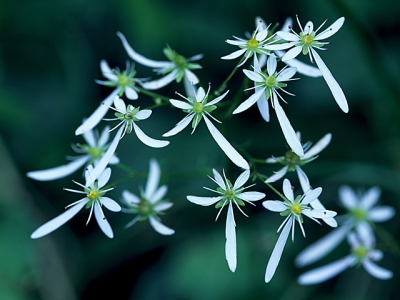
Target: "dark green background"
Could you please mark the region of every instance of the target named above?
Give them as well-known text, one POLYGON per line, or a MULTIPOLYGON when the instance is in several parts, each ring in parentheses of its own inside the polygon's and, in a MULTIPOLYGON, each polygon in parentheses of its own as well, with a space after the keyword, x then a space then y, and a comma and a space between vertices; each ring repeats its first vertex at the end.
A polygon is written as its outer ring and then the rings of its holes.
MULTIPOLYGON (((218 299, 396 299, 400 252, 390 237, 398 238, 399 217, 381 225, 391 236, 379 239, 377 247, 385 251, 385 259, 378 263, 396 274, 390 281, 378 281, 362 269, 352 268, 339 277, 317 286, 303 287, 296 284, 296 277, 302 272, 293 266, 293 257, 306 245, 328 232, 329 228, 306 222, 306 240, 297 231, 295 244, 288 242, 276 274, 270 284, 264 284, 265 267, 277 238, 275 232, 283 218, 263 209, 260 201, 256 208, 245 206, 248 219, 235 210, 238 245, 238 269, 233 275, 229 270, 224 255, 226 211, 215 223, 216 209, 193 205, 184 198, 189 194, 209 196, 201 187, 214 185, 205 175, 214 167, 221 171, 224 166, 232 180, 239 174, 229 163, 201 123, 193 136, 186 130, 171 139, 171 145, 164 149, 152 149, 142 145, 133 135, 123 140, 117 151, 123 162, 141 173, 147 172, 149 158, 157 157, 165 174, 196 172, 185 178, 170 175, 168 197, 175 204, 163 218, 163 222, 177 231, 170 237, 160 236, 144 221, 127 230, 122 229, 131 216, 106 212, 115 233, 115 239, 106 239, 93 219, 85 228, 87 212, 82 212, 59 230, 40 240, 30 240, 29 235, 41 224, 62 212, 66 205, 78 199, 75 195, 62 191, 62 187, 74 188, 70 179, 81 180, 79 172, 67 178, 47 183, 36 182, 25 177, 25 172, 65 164, 65 155, 73 155, 70 144, 84 141, 74 135, 74 130, 112 90, 93 83, 95 79, 101 79, 99 61, 105 58, 111 65, 123 68, 128 57, 115 33, 121 30, 137 51, 150 58, 163 60, 162 49, 167 44, 187 57, 204 52, 203 69, 196 73, 204 84, 210 82, 216 87, 225 79, 237 61, 223 61, 219 58, 234 51, 224 40, 254 30, 254 18, 259 15, 268 22, 283 22, 287 16, 299 15, 303 24, 311 19, 316 27, 327 17, 329 24, 341 16, 347 17, 343 27, 333 38, 329 50, 321 55, 347 96, 351 112, 345 114, 340 111, 323 80, 303 78, 289 86, 296 97, 285 97, 289 104, 285 110, 295 129, 301 131, 304 140, 316 141, 329 131, 333 134, 332 143, 313 164, 304 167, 313 185, 323 187, 322 201, 331 209, 343 213, 337 202, 337 188, 343 183, 363 190, 377 184, 383 188, 382 202, 399 209, 400 181, 400 96, 399 21, 400 5, 398 1, 318 1, 314 0, 296 1, 210 1, 153 0, 121 1, 92 0, 80 1, 19 1, 0 2, 0 188, 0 299, 218 299)), ((255 107, 224 122, 235 145, 247 145, 249 153, 258 159, 284 154, 284 141, 274 113, 270 124, 263 123, 255 107)), ((158 138, 184 116, 179 110, 157 109, 149 120, 139 124, 150 136, 158 138)), ((123 189, 127 188, 136 194, 145 183, 144 177, 118 185, 108 196, 118 200, 123 189)), ((344 244, 316 266, 338 259, 348 252, 344 244)), ((233 97, 243 77, 239 71, 229 88, 233 97)), ((175 90, 183 92, 181 86, 174 84, 160 92, 172 97, 175 90)), ((277 198, 260 181, 254 189, 266 192, 268 199, 277 198)), ((149 69, 137 65, 139 77, 153 76, 149 69)), ((260 167, 265 174, 271 174, 276 166, 260 167)), ((114 167, 113 180, 124 175, 114 167)), ((288 177, 299 187, 294 173, 288 177)), ((145 96, 141 105, 149 105, 145 96)))

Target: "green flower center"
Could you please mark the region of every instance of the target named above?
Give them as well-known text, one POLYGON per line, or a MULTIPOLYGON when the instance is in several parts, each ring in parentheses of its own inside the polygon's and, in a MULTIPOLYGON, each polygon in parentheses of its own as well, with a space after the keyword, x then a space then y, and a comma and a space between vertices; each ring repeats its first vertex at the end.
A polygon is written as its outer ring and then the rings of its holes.
POLYGON ((187 63, 185 58, 183 56, 179 55, 175 55, 174 60, 174 61, 176 65, 179 69, 183 69, 186 68, 187 63))
POLYGON ((92 201, 98 199, 99 195, 99 191, 95 190, 90 190, 87 194, 87 198, 88 198, 92 201))
POLYGON ((139 206, 138 204, 138 208, 139 214, 140 214, 144 216, 148 216, 152 211, 152 207, 150 203, 145 199, 141 199, 139 206))
POLYGON ((121 86, 128 86, 130 83, 129 78, 126 76, 122 74, 118 74, 120 75, 117 75, 118 79, 118 85, 121 86))
POLYGON ((285 160, 286 164, 293 166, 297 165, 300 161, 300 157, 296 154, 291 151, 293 150, 288 150, 285 154, 285 160))
POLYGON ((307 34, 303 36, 302 39, 303 44, 307 45, 311 45, 313 43, 314 39, 311 35, 307 34))
POLYGON ((248 39, 247 46, 248 48, 252 50, 253 50, 257 49, 259 44, 257 40, 253 37, 249 40, 248 39))
POLYGON ((359 221, 366 220, 367 218, 366 210, 365 212, 364 210, 359 208, 354 208, 356 209, 351 210, 351 213, 355 219, 359 221))
POLYGON ((302 211, 302 208, 300 204, 295 203, 295 205, 294 203, 291 207, 292 214, 293 213, 297 215, 300 215, 302 211))
POLYGON ((100 148, 96 147, 89 147, 87 152, 88 152, 89 155, 93 158, 97 158, 101 157, 102 153, 102 150, 100 148))
POLYGON ((364 247, 361 246, 357 248, 353 251, 354 253, 357 257, 360 262, 367 254, 368 252, 368 249, 364 247))
POLYGON ((265 81, 267 86, 272 87, 274 87, 276 84, 276 77, 274 76, 269 76, 265 79, 267 80, 265 81))
POLYGON ((195 103, 194 103, 193 107, 193 111, 196 113, 201 113, 203 110, 203 104, 201 102, 197 102, 195 103))
POLYGON ((225 198, 230 199, 228 200, 232 200, 234 198, 235 194, 236 193, 232 190, 228 189, 229 190, 226 190, 224 194, 225 198))
POLYGON ((127 120, 133 120, 134 114, 130 112, 124 114, 124 118, 127 120))

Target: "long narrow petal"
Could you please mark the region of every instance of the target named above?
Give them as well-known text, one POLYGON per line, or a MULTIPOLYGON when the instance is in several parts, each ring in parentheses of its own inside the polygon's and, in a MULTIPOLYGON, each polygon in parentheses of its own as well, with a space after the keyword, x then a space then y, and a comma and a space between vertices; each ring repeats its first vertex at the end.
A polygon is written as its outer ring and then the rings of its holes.
POLYGON ((302 210, 302 214, 303 214, 311 218, 331 218, 337 215, 337 213, 333 211, 328 210, 324 210, 308 209, 306 208, 302 210))
POLYGON ((341 186, 339 189, 339 198, 342 204, 346 209, 350 210, 358 206, 358 199, 356 195, 352 189, 348 186, 341 186))
POLYGON ((288 179, 284 179, 283 184, 283 192, 286 198, 292 202, 294 201, 294 194, 291 183, 290 182, 288 179))
POLYGON ((379 199, 381 194, 381 190, 380 188, 375 186, 375 187, 370 188, 369 190, 364 193, 360 200, 360 204, 359 202, 360 207, 366 210, 370 209, 372 207, 377 203, 379 199))
POLYGON ((293 67, 288 67, 279 73, 279 74, 276 78, 276 80, 280 82, 289 80, 290 79, 296 74, 297 70, 297 68, 293 67))
POLYGON ((121 207, 117 202, 112 199, 108 197, 101 197, 102 204, 109 210, 114 212, 118 212, 121 211, 121 207))
POLYGON ((153 216, 149 216, 149 221, 154 230, 163 235, 171 235, 175 233, 175 230, 172 229, 168 227, 163 224, 153 216))
MULTIPOLYGON (((297 59, 292 59, 284 62, 290 67, 294 67, 297 69, 297 73, 298 73, 311 77, 321 77, 322 75, 321 71, 317 68, 305 63, 304 63, 297 59)), ((275 53, 280 57, 284 56, 285 52, 284 51, 276 50, 275 53)))
POLYGON ((187 69, 185 69, 185 76, 190 83, 194 85, 198 84, 199 82, 199 80, 197 76, 191 71, 187 69))
POLYGON ((116 96, 115 98, 114 96, 113 102, 115 107, 118 111, 122 113, 126 113, 126 105, 125 103, 120 97, 116 96))
POLYGON ((250 174, 250 170, 247 169, 239 175, 239 176, 236 180, 233 187, 233 190, 235 190, 239 188, 245 184, 249 178, 250 174))
POLYGON ((393 274, 392 271, 385 269, 377 265, 370 260, 368 259, 364 259, 362 263, 364 267, 370 275, 371 275, 379 279, 383 279, 384 280, 392 278, 393 274))
POLYGON ((223 196, 213 197, 204 197, 190 196, 191 195, 187 196, 187 200, 188 200, 193 203, 196 204, 203 206, 207 206, 212 205, 223 199, 223 196))
POLYGON ((322 73, 323 76, 327 84, 333 95, 335 100, 343 112, 347 113, 349 110, 346 98, 341 88, 319 55, 313 48, 310 48, 313 56, 318 67, 322 73))
POLYGON ((96 220, 100 228, 107 237, 112 238, 113 238, 113 232, 111 227, 109 223, 105 217, 100 206, 98 202, 96 201, 94 204, 94 212, 96 220))
POLYGON ((222 150, 234 164, 244 169, 248 169, 250 168, 248 163, 232 146, 225 138, 205 115, 203 115, 205 121, 209 131, 216 142, 222 150))
POLYGON ((134 131, 139 139, 141 141, 146 145, 150 147, 157 148, 161 148, 166 146, 170 143, 169 141, 157 140, 152 138, 148 136, 133 122, 134 131))
POLYGON ((286 224, 283 229, 274 248, 270 258, 267 265, 265 276, 265 281, 266 283, 270 282, 275 272, 280 260, 286 242, 289 235, 292 224, 295 221, 291 218, 286 224))
POLYGON ((283 168, 276 172, 273 173, 275 174, 269 177, 265 180, 266 183, 270 183, 275 182, 280 179, 283 178, 287 171, 288 167, 289 166, 284 166, 283 168))
POLYGON ((175 125, 175 127, 161 136, 166 137, 172 136, 178 133, 188 126, 192 120, 194 118, 195 114, 190 114, 188 115, 175 125))
POLYGON ((104 99, 97 109, 92 113, 90 117, 85 120, 75 131, 75 135, 79 135, 94 128, 101 120, 105 115, 109 109, 113 102, 115 97, 119 92, 121 88, 117 88, 105 99, 104 99))
POLYGON ((318 154, 329 145, 330 142, 333 134, 329 133, 322 138, 306 152, 302 158, 303 159, 307 159, 313 157, 313 156, 318 154))
POLYGON ((144 120, 150 117, 152 113, 152 110, 145 109, 143 110, 138 111, 135 115, 136 118, 140 120, 144 120))
POLYGON ((228 94, 229 90, 227 91, 222 95, 214 99, 205 105, 206 106, 211 106, 219 102, 220 101, 228 94))
POLYGON ((172 72, 161 78, 156 80, 146 82, 142 84, 143 88, 150 90, 154 90, 159 89, 167 85, 177 78, 178 72, 177 70, 173 70, 172 72))
POLYGON ((362 242, 363 245, 367 247, 373 247, 375 244, 375 235, 373 230, 369 222, 365 221, 362 221, 358 223, 356 227, 356 233, 357 231, 359 237, 362 242))
POLYGON ((275 75, 274 74, 276 70, 277 64, 277 62, 276 57, 271 55, 268 59, 267 62, 267 71, 269 76, 275 75))
POLYGON ((236 195, 236 197, 237 197, 243 200, 248 201, 257 201, 263 199, 265 196, 265 194, 260 192, 252 191, 250 192, 244 192, 236 195))
POLYGON ((110 168, 106 168, 100 175, 98 178, 98 188, 102 188, 109 180, 111 175, 111 170, 110 168))
POLYGON ((226 225, 226 238, 225 253, 227 262, 229 267, 232 272, 235 272, 236 267, 237 263, 236 239, 236 235, 235 226, 236 226, 234 218, 232 205, 232 201, 230 201, 227 214, 226 225))
POLYGON ((87 162, 89 161, 90 157, 86 155, 76 159, 68 164, 53 168, 44 170, 33 171, 29 172, 26 174, 29 178, 40 181, 49 181, 54 180, 65 177, 73 173, 80 168, 87 162))
POLYGON ((290 42, 288 43, 277 44, 269 45, 265 45, 261 48, 264 48, 268 50, 284 50, 293 47, 295 44, 295 42, 290 42))
MULTIPOLYGON (((265 96, 265 93, 264 96, 260 97, 256 102, 260 113, 263 119, 267 122, 269 122, 270 118, 269 109, 269 105, 268 101, 265 96)), ((256 86, 255 92, 256 92, 261 88, 257 88, 256 86)))
POLYGON ((155 159, 151 159, 149 165, 149 171, 147 180, 146 184, 145 193, 146 198, 149 199, 151 198, 158 186, 160 181, 161 173, 160 167, 156 160, 155 159))
POLYGON ((135 100, 138 99, 138 94, 136 90, 132 87, 130 86, 126 86, 124 91, 127 98, 131 100, 135 100))
POLYGON ((90 147, 94 147, 98 146, 96 144, 96 140, 93 130, 88 130, 90 131, 87 131, 83 133, 83 137, 87 143, 90 147))
POLYGON ((322 192, 322 188, 320 187, 313 189, 307 192, 302 201, 301 200, 301 204, 307 204, 313 201, 314 200, 319 197, 322 192))
POLYGON ((288 209, 288 208, 282 201, 278 200, 267 200, 262 203, 263 206, 267 209, 274 212, 282 212, 288 209))
POLYGON ((260 89, 238 106, 233 112, 233 114, 241 113, 249 108, 254 104, 255 104, 265 91, 265 88, 260 88, 260 89))
POLYGON ((239 50, 238 50, 228 55, 227 55, 220 58, 226 60, 235 59, 240 56, 246 52, 246 49, 241 49, 239 50))
MULTIPOLYGON (((322 203, 321 203, 319 199, 316 199, 310 203, 310 205, 313 209, 320 210, 326 210, 326 209, 322 203)), ((336 220, 334 219, 336 218, 323 218, 322 221, 323 221, 328 225, 331 227, 337 227, 338 225, 336 220)))
POLYGON ((154 207, 154 209, 157 213, 168 209, 173 206, 173 203, 171 202, 161 202, 157 204, 154 207))
POLYGON ((277 34, 278 36, 287 41, 294 42, 295 42, 299 41, 299 37, 296 35, 290 32, 282 31, 278 31, 277 34))
POLYGON ((122 198, 125 203, 129 205, 136 205, 140 203, 140 198, 134 194, 128 191, 129 190, 124 190, 122 193, 122 198))
POLYGON ((332 25, 322 32, 315 37, 314 40, 320 40, 328 38, 336 33, 342 26, 346 18, 342 17, 338 19, 332 24, 332 25))
POLYGON ((196 102, 202 102, 205 97, 206 94, 203 88, 204 87, 199 87, 196 94, 196 102))
POLYGON ((222 177, 218 171, 214 169, 213 168, 213 173, 215 181, 219 186, 221 188, 224 190, 228 187, 225 186, 225 183, 222 177))
POLYGON ((104 146, 108 142, 110 134, 109 132, 110 128, 110 126, 106 125, 108 126, 105 126, 98 140, 98 146, 104 146))
POLYGON ((291 49, 282 57, 282 61, 285 62, 295 58, 296 57, 301 53, 302 49, 302 47, 300 46, 295 46, 295 47, 291 49))
POLYGON ((85 205, 88 201, 88 200, 89 199, 85 198, 58 216, 47 222, 34 231, 31 235, 31 238, 34 239, 42 237, 52 232, 57 229, 68 221, 78 213, 85 205))
POLYGON ((355 258, 351 256, 347 256, 342 259, 321 267, 315 269, 307 272, 299 276, 298 280, 299 284, 306 285, 317 284, 325 281, 337 275, 354 264, 355 258))
POLYGON ((169 100, 172 105, 178 108, 183 109, 192 109, 193 107, 194 106, 187 102, 186 102, 179 100, 171 99, 169 100))
POLYGON ((303 267, 317 261, 325 256, 329 253, 342 242, 345 238, 347 234, 351 229, 351 225, 344 225, 332 231, 316 242, 310 245, 303 250, 295 259, 295 264, 299 267, 303 267))
POLYGON ((100 64, 100 68, 104 77, 105 77, 111 81, 115 81, 114 82, 118 80, 118 78, 113 72, 109 66, 106 60, 101 60, 100 64))
POLYGON ((168 187, 166 185, 162 185, 164 186, 159 187, 148 199, 149 202, 154 204, 155 203, 156 203, 164 198, 168 190, 168 187))
POLYGON ((262 76, 258 73, 254 71, 246 70, 248 69, 243 69, 244 74, 251 80, 255 82, 263 82, 264 80, 262 76))
POLYGON ((393 207, 387 206, 379 206, 372 209, 368 212, 368 219, 374 222, 382 222, 386 221, 390 219, 394 216, 395 212, 395 210, 393 207))

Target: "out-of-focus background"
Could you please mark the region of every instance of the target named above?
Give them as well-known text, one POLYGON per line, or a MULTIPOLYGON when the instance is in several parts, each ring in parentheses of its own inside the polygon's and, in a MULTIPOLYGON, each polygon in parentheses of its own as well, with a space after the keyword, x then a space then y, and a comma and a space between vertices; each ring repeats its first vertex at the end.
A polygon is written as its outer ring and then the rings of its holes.
MULTIPOLYGON (((235 210, 238 247, 238 266, 235 274, 229 271, 224 255, 226 210, 215 223, 216 209, 193 205, 186 200, 186 195, 211 196, 202 186, 215 186, 206 176, 214 167, 220 171, 225 168, 233 181, 240 172, 228 162, 202 123, 191 137, 188 129, 171 139, 171 144, 164 149, 152 149, 142 145, 133 134, 123 140, 117 152, 125 164, 143 174, 147 172, 149 158, 156 157, 166 175, 162 180, 169 185, 168 199, 175 204, 162 219, 165 224, 175 229, 175 235, 166 237, 158 234, 145 221, 125 230, 123 226, 131 220, 130 215, 105 212, 116 234, 113 240, 106 238, 93 219, 86 227, 87 211, 82 212, 57 231, 39 240, 32 240, 28 237, 40 225, 61 213, 66 205, 79 199, 79 195, 63 191, 62 187, 75 188, 70 179, 82 181, 80 171, 66 178, 51 182, 35 182, 24 175, 29 171, 49 168, 66 163, 65 156, 74 154, 69 145, 84 142, 73 133, 84 117, 88 116, 110 92, 110 88, 97 85, 93 80, 102 78, 99 66, 101 58, 122 69, 129 58, 116 35, 120 30, 138 52, 152 59, 165 60, 161 50, 167 45, 187 57, 203 52, 202 70, 196 72, 204 85, 210 82, 216 87, 227 77, 237 61, 222 61, 220 57, 233 52, 235 47, 224 43, 225 39, 254 31, 254 18, 259 15, 268 23, 283 23, 288 16, 299 15, 303 25, 311 19, 316 27, 328 17, 327 26, 341 16, 347 17, 344 26, 330 40, 329 50, 321 55, 347 96, 351 112, 345 114, 338 108, 323 79, 304 78, 291 84, 290 89, 297 97, 285 97, 290 104, 284 107, 295 129, 302 132, 303 141, 316 141, 329 131, 333 134, 332 142, 316 161, 304 167, 314 187, 323 186, 322 200, 328 208, 344 213, 338 203, 337 188, 344 183, 362 191, 376 184, 382 188, 381 203, 394 206, 399 212, 400 182, 400 54, 400 2, 395 0, 373 1, 317 0, 289 1, 249 0, 245 1, 119 0, 53 1, 47 0, 27 1, 19 0, 0 3, 0 299, 197 299, 397 299, 400 259, 395 240, 399 237, 399 220, 398 216, 381 226, 386 232, 379 235, 377 247, 385 251, 385 258, 378 264, 393 271, 394 278, 385 282, 373 278, 361 267, 348 270, 338 277, 319 285, 304 287, 297 284, 296 277, 304 271, 294 267, 293 259, 302 248, 331 230, 306 220, 306 239, 297 230, 294 244, 288 242, 276 274, 270 284, 264 284, 265 267, 277 239, 275 232, 282 220, 279 215, 266 211, 259 202, 256 207, 244 206, 248 219, 235 210)), ((232 141, 245 147, 253 157, 263 159, 284 154, 285 144, 274 113, 269 125, 262 121, 257 109, 253 108, 226 121, 232 141)), ((140 124, 143 130, 157 139, 184 116, 178 109, 156 109, 150 119, 140 124)), ((137 194, 145 184, 144 177, 119 184, 108 196, 119 201, 121 191, 126 188, 137 194)), ((345 256, 349 250, 344 242, 336 251, 314 266, 318 266, 345 256)), ((232 95, 238 91, 243 75, 239 70, 229 87, 232 95)), ((175 89, 183 93, 182 85, 173 84, 159 92, 173 98, 175 89)), ((265 192, 269 200, 277 197, 259 181, 253 189, 265 192)), ((138 78, 155 75, 147 68, 137 65, 138 78)), ((277 166, 265 166, 259 169, 269 176, 277 166)), ((117 168, 113 168, 114 181, 125 174, 117 168)), ((296 177, 293 173, 288 175, 300 193, 296 177)), ((136 102, 145 107, 149 105, 149 98, 136 102)), ((281 191, 281 181, 274 186, 281 191)))

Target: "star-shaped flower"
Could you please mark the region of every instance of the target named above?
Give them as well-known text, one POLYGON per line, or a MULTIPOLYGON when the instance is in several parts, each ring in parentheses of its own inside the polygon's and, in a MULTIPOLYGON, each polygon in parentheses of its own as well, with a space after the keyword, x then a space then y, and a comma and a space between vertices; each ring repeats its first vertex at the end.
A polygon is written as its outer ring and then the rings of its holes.
POLYGON ((188 200, 193 203, 204 206, 208 206, 217 203, 215 207, 220 209, 216 218, 217 220, 224 206, 228 204, 228 209, 226 223, 226 240, 225 253, 228 264, 231 271, 234 272, 237 264, 236 239, 236 234, 235 230, 236 224, 234 219, 232 202, 234 203, 243 214, 247 216, 240 208, 240 206, 244 206, 246 202, 253 205, 252 201, 258 201, 265 197, 264 193, 252 191, 253 192, 243 192, 243 190, 249 187, 242 187, 247 181, 250 175, 250 171, 246 170, 240 174, 233 185, 232 185, 230 181, 226 179, 225 173, 223 173, 224 179, 214 168, 213 170, 214 178, 210 177, 219 187, 215 190, 204 188, 220 195, 216 197, 207 197, 187 196, 188 200))
POLYGON ((274 248, 270 258, 266 269, 265 280, 267 283, 272 279, 280 260, 283 250, 291 229, 292 229, 292 241, 294 241, 294 236, 295 224, 297 220, 304 237, 305 237, 305 232, 302 224, 303 222, 303 214, 318 223, 317 218, 335 217, 336 212, 327 210, 318 210, 312 209, 307 205, 318 198, 322 191, 320 187, 309 191, 300 197, 300 195, 295 198, 291 184, 289 180, 285 179, 283 183, 283 190, 285 198, 285 201, 275 200, 268 200, 263 202, 263 206, 270 211, 278 212, 283 216, 287 216, 276 232, 282 231, 274 248))
MULTIPOLYGON (((109 146, 108 144, 109 136, 109 126, 106 126, 99 137, 98 130, 93 131, 91 130, 84 132, 83 137, 87 144, 80 144, 72 145, 73 150, 81 155, 80 156, 72 157, 72 162, 68 163, 68 164, 53 168, 44 170, 32 171, 27 173, 27 177, 40 181, 47 181, 54 180, 65 177, 73 173, 84 165, 88 165, 90 164, 96 166, 107 150, 109 146)), ((119 160, 114 154, 110 157, 109 164, 117 164, 119 160)))
POLYGON ((363 241, 361 237, 357 236, 353 231, 348 236, 348 242, 351 246, 352 252, 351 254, 339 260, 318 268, 309 271, 299 276, 298 280, 299 284, 306 285, 317 284, 326 281, 342 272, 346 269, 358 265, 362 265, 369 274, 376 278, 385 280, 392 278, 393 274, 390 270, 385 269, 375 264, 374 261, 378 261, 383 258, 383 253, 379 250, 374 249, 372 244, 368 244, 368 241, 363 241))
POLYGON ((191 70, 203 68, 198 64, 192 62, 202 58, 203 54, 199 54, 187 59, 181 55, 178 54, 168 46, 168 47, 163 50, 164 54, 170 61, 155 61, 147 58, 138 53, 131 47, 122 33, 118 32, 117 34, 121 40, 128 55, 135 61, 145 66, 155 68, 156 72, 165 76, 156 80, 145 82, 142 84, 143 88, 150 90, 160 89, 175 80, 179 83, 183 79, 186 91, 190 93, 192 85, 196 85, 199 81, 196 75, 191 70))
MULTIPOLYGON (((64 190, 76 193, 85 194, 86 197, 65 207, 70 208, 60 215, 41 226, 32 233, 31 238, 34 239, 42 237, 52 232, 57 229, 68 221, 80 211, 83 207, 90 208, 89 216, 86 224, 88 224, 91 218, 93 211, 97 222, 99 226, 106 236, 113 239, 113 232, 103 213, 102 205, 111 211, 117 212, 121 210, 120 205, 110 198, 103 196, 109 191, 115 188, 102 189, 107 183, 111 175, 111 169, 107 168, 101 174, 98 179, 91 184, 86 184, 84 185, 74 181, 73 182, 83 188, 83 191, 64 188, 64 190)), ((88 182, 93 168, 90 164, 85 173, 86 182, 88 182)))
POLYGON ((149 221, 154 230, 163 235, 170 235, 174 233, 174 230, 162 224, 158 215, 162 213, 174 204, 163 199, 167 192, 167 186, 165 185, 158 187, 161 175, 160 167, 156 160, 152 159, 150 162, 150 169, 145 190, 141 192, 141 196, 139 197, 125 189, 122 194, 122 199, 129 208, 122 208, 122 212, 137 214, 135 218, 125 226, 126 228, 131 226, 138 221, 149 219, 149 221))
POLYGON ((370 245, 374 245, 375 241, 375 236, 372 229, 373 223, 385 222, 394 216, 395 211, 392 207, 384 205, 376 206, 381 194, 381 190, 377 187, 373 187, 363 194, 359 193, 358 195, 348 186, 342 186, 339 190, 339 198, 343 206, 349 213, 338 217, 340 226, 321 239, 305 248, 296 258, 295 262, 297 266, 305 266, 314 262, 322 258, 328 254, 342 242, 353 228, 361 238, 370 245))
POLYGON ((194 99, 191 97, 185 97, 179 93, 178 95, 185 99, 188 102, 185 102, 180 100, 170 99, 170 103, 174 106, 189 114, 176 124, 174 128, 162 135, 165 137, 173 136, 181 131, 185 128, 192 122, 193 133, 201 120, 204 119, 206 125, 212 136, 219 146, 232 162, 243 169, 249 169, 249 166, 247 162, 232 146, 211 122, 207 116, 219 122, 210 113, 217 108, 216 104, 224 98, 229 91, 209 102, 208 101, 210 87, 206 94, 203 88, 199 87, 194 99))
POLYGON ((258 107, 261 114, 265 121, 269 122, 269 108, 268 99, 271 99, 272 108, 274 108, 279 122, 286 140, 288 144, 295 153, 300 156, 304 155, 303 149, 297 136, 278 100, 278 97, 283 99, 278 92, 278 89, 290 95, 294 95, 282 89, 287 86, 286 81, 291 81, 296 72, 296 68, 292 67, 286 67, 277 73, 277 62, 276 57, 271 55, 267 61, 267 74, 261 71, 258 61, 255 57, 254 71, 244 69, 243 71, 247 77, 255 83, 255 93, 247 99, 232 112, 235 114, 245 111, 257 102, 258 107))
POLYGON ((341 88, 315 49, 326 50, 323 46, 330 43, 321 41, 332 36, 341 28, 346 18, 342 17, 337 20, 329 27, 322 32, 317 34, 318 30, 325 24, 325 20, 314 32, 314 26, 311 21, 307 22, 303 30, 297 15, 296 16, 301 32, 298 34, 292 30, 292 32, 278 31, 276 34, 288 43, 284 43, 271 45, 265 45, 264 47, 269 50, 280 50, 292 48, 282 57, 282 61, 288 61, 303 53, 303 55, 309 55, 311 62, 315 61, 333 95, 335 100, 341 109, 346 113, 348 112, 348 106, 346 98, 341 88))

